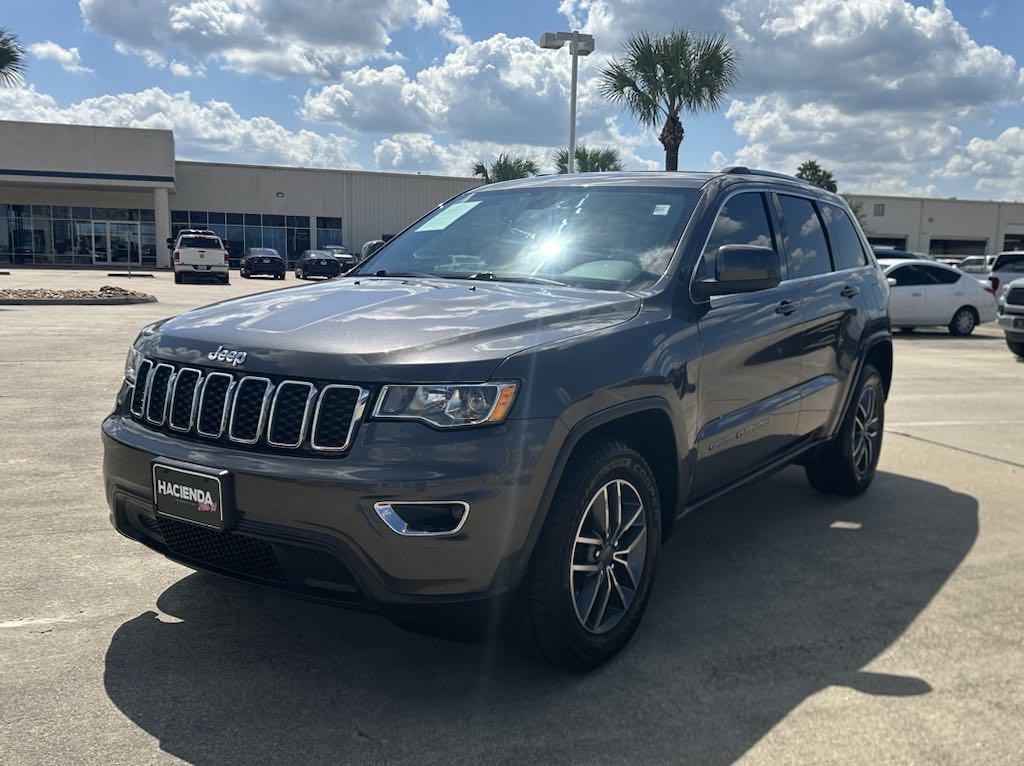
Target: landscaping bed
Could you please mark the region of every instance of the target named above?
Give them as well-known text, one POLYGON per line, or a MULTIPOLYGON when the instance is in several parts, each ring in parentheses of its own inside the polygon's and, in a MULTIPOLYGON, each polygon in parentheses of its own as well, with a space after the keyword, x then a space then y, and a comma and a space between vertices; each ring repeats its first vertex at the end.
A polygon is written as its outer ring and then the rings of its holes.
POLYGON ((71 289, 31 288, 9 289, 0 288, 0 305, 20 305, 43 304, 66 305, 118 305, 157 302, 156 296, 120 287, 105 285, 96 290, 71 289))

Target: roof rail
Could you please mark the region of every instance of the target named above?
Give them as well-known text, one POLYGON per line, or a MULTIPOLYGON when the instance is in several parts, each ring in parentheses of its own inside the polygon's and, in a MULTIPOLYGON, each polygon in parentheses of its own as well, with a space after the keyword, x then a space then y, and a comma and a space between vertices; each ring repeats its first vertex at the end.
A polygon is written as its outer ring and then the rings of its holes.
POLYGON ((733 165, 723 168, 720 172, 724 174, 737 175, 750 175, 772 177, 796 182, 802 184, 808 184, 808 182, 795 176, 766 170, 754 169, 739 165, 733 165))

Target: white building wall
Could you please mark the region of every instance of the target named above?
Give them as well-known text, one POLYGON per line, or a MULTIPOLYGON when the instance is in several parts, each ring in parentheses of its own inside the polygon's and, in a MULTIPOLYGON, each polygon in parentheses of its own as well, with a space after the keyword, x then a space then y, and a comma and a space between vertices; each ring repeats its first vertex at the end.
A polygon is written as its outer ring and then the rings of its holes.
POLYGON ((176 190, 170 197, 170 209, 261 213, 310 216, 314 247, 317 216, 342 218, 343 243, 355 251, 366 241, 397 232, 441 202, 480 183, 479 179, 368 172, 239 165, 182 161, 177 163, 176 190))

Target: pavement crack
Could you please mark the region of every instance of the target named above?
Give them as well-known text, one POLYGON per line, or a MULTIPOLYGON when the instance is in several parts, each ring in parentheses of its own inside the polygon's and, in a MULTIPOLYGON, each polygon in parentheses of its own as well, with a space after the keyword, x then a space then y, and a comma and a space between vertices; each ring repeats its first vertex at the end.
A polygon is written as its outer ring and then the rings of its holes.
POLYGON ((885 432, 901 436, 921 442, 981 458, 990 461, 1024 469, 1024 463, 1020 463, 962 447, 960 447, 935 440, 900 431, 892 430, 886 427, 885 432))

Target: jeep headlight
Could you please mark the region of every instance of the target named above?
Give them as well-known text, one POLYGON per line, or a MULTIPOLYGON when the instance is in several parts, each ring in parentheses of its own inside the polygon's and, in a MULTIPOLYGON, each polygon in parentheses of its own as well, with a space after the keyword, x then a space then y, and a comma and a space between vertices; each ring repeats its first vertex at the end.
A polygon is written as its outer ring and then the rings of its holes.
POLYGON ((129 348, 127 357, 125 362, 124 379, 133 384, 135 383, 138 370, 143 360, 143 356, 136 348, 134 344, 129 348))
POLYGON ((377 400, 373 415, 378 418, 416 420, 421 420, 438 427, 451 427, 490 424, 503 422, 511 409, 518 387, 517 383, 488 383, 484 384, 393 385, 384 386, 377 400))

